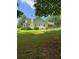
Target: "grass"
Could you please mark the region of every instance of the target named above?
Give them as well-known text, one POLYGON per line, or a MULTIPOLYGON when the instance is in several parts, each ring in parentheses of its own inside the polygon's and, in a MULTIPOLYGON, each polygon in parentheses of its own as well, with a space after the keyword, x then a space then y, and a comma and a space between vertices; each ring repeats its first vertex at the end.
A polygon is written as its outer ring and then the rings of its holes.
MULTIPOLYGON (((51 50, 52 52, 53 50, 55 55, 56 53, 56 51, 55 52, 54 49, 57 50, 59 53, 57 56, 59 56, 59 55, 60 53, 60 52, 61 51, 59 51, 61 47, 60 48, 61 42, 61 30, 59 29, 55 29, 41 30, 23 30, 17 29, 19 30, 17 34, 17 47, 18 51, 17 49, 18 59, 45 59, 45 58, 43 55, 44 54, 48 57, 45 57, 49 59, 51 58, 49 57, 56 59, 57 58, 56 56, 52 57, 51 56, 51 50), (44 50, 48 51, 45 53, 44 50), (48 55, 46 55, 47 52, 48 55)), ((58 57, 59 58, 61 57, 59 57, 58 57)))

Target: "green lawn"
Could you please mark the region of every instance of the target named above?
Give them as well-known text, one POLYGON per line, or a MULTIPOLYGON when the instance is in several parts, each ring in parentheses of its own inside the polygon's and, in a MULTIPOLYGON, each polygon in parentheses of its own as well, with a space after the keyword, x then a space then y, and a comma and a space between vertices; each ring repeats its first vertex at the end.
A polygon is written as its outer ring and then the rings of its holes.
POLYGON ((61 47, 60 48, 61 44, 61 30, 59 29, 55 29, 41 30, 23 30, 17 29, 19 30, 17 34, 17 51, 18 59, 46 59, 46 58, 50 59, 54 58, 55 59, 60 59, 60 53, 61 55, 60 51, 61 47))

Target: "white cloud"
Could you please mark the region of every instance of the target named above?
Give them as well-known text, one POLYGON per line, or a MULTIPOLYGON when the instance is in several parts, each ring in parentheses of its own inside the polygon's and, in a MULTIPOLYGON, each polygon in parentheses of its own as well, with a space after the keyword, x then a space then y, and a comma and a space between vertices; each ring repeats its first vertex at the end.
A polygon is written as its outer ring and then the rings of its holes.
POLYGON ((34 0, 21 0, 21 2, 26 2, 29 6, 30 4, 31 8, 35 9, 33 5, 34 5, 34 0))
POLYGON ((21 2, 25 2, 25 0, 21 0, 21 2))

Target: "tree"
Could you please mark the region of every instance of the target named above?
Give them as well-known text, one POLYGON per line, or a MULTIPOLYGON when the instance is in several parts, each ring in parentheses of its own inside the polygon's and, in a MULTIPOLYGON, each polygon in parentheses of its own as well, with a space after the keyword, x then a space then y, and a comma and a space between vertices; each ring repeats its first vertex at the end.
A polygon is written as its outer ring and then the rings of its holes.
POLYGON ((60 27, 61 25, 61 20, 60 16, 55 16, 55 22, 54 20, 56 27, 60 27))
POLYGON ((18 10, 17 11, 17 16, 18 18, 22 16, 23 14, 24 13, 18 10))
POLYGON ((52 15, 48 17, 48 21, 50 22, 54 22, 54 23, 56 27, 60 27, 61 25, 61 17, 59 16, 54 16, 52 15))
POLYGON ((25 20, 29 20, 29 18, 28 18, 23 14, 20 18, 18 22, 18 27, 17 25, 18 28, 22 27, 25 22, 25 20))
POLYGON ((38 16, 44 16, 53 15, 51 14, 56 15, 60 15, 61 13, 61 0, 35 0, 35 2, 36 2, 34 6, 36 7, 36 13, 34 13, 38 16))
MULTIPOLYGON (((23 14, 24 13, 18 10, 17 11, 17 16, 18 18, 22 16, 23 14)), ((17 6, 18 8, 19 4, 17 1, 17 6)))

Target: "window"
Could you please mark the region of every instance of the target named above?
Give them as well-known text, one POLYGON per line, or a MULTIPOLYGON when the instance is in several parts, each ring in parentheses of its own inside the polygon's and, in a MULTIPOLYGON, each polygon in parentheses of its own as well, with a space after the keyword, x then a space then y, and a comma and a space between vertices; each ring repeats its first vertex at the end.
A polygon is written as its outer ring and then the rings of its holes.
POLYGON ((42 25, 45 27, 45 24, 42 25))

